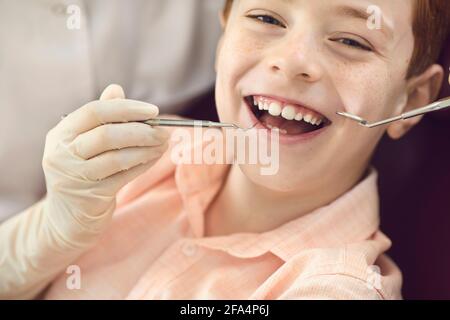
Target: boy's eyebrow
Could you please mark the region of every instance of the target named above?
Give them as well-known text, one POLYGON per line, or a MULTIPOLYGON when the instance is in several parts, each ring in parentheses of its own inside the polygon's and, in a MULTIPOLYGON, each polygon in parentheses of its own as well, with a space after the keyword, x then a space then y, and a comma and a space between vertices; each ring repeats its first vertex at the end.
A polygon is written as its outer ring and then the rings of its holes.
POLYGON ((349 6, 339 6, 334 9, 337 14, 356 18, 359 19, 367 20, 370 16, 370 14, 366 11, 349 6))
MULTIPOLYGON (((336 15, 351 17, 357 19, 361 19, 365 21, 369 21, 367 20, 372 17, 374 13, 369 13, 365 10, 349 6, 338 6, 333 10, 336 15)), ((380 31, 384 34, 389 38, 393 38, 393 33, 391 28, 387 26, 383 18, 381 18, 381 22, 382 24, 380 31)), ((287 0, 285 1, 289 1, 291 0, 287 0)))

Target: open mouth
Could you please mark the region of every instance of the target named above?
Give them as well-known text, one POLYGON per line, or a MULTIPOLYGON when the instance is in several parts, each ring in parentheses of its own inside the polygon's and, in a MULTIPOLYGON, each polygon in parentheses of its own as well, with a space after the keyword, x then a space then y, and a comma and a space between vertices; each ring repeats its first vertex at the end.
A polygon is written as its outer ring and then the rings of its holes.
POLYGON ((295 104, 288 103, 276 100, 277 99, 257 95, 259 96, 248 96, 244 98, 245 101, 256 118, 261 124, 261 125, 270 130, 278 129, 280 134, 289 135, 300 135, 305 134, 319 130, 331 125, 331 121, 323 115, 306 107, 295 104))

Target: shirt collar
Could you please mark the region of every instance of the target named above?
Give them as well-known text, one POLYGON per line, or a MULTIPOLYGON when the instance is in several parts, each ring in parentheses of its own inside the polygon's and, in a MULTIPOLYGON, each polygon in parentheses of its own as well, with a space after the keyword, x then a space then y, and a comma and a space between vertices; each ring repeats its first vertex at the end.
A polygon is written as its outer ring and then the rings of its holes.
POLYGON ((206 209, 220 189, 230 168, 230 165, 215 164, 211 165, 179 164, 176 169, 175 176, 177 186, 181 195, 194 238, 197 244, 206 246, 212 249, 222 250, 234 256, 242 258, 250 258, 262 255, 270 251, 285 261, 300 251, 308 248, 341 246, 350 242, 360 241, 369 238, 379 228, 379 207, 377 187, 378 174, 375 168, 371 167, 364 179, 347 192, 329 204, 300 217, 270 231, 262 233, 239 233, 226 236, 204 237, 204 216, 206 209))

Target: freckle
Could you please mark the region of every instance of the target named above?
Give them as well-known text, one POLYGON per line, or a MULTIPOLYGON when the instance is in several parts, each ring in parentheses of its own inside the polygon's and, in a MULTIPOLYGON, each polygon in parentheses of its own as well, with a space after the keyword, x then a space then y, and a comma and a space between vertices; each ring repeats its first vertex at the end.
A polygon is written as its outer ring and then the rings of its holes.
POLYGON ((240 52, 243 53, 249 53, 249 52, 261 50, 264 46, 264 42, 262 41, 257 40, 253 40, 237 38, 234 42, 235 42, 234 48, 240 52))

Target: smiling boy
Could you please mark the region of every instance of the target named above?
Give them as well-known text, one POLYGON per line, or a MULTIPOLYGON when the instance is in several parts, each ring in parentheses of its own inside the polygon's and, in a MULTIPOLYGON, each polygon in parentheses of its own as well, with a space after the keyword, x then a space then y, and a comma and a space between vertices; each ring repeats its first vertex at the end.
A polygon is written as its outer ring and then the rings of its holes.
MULTIPOLYGON (((194 171, 176 168, 177 184, 185 203, 170 210, 162 208, 159 200, 145 206, 153 212, 152 223, 163 226, 147 246, 157 246, 158 255, 139 271, 147 271, 114 295, 126 297, 126 292, 133 287, 130 298, 400 298, 401 275, 396 266, 382 253, 390 247, 390 241, 378 229, 378 206, 376 190, 376 170, 368 168, 373 151, 385 131, 393 138, 400 138, 421 119, 417 118, 393 124, 386 128, 368 130, 337 116, 335 111, 345 111, 371 119, 381 119, 425 105, 436 98, 443 78, 442 67, 434 64, 444 39, 444 30, 449 7, 445 1, 317 1, 242 0, 229 2, 223 16, 224 34, 218 47, 216 97, 218 113, 222 121, 251 127, 259 115, 258 128, 270 125, 286 130, 288 134, 280 134, 280 167, 277 176, 262 176, 257 165, 234 165, 229 169, 196 167, 195 171, 207 170, 213 177, 193 182, 194 171), (161 214, 171 216, 183 211, 182 206, 186 209, 187 219, 180 226, 193 231, 179 234, 159 219, 161 214), (379 6, 382 14, 382 29, 368 29, 366 9, 371 5, 379 6), (321 118, 322 124, 318 126, 295 120, 298 113, 304 118, 321 118), (430 14, 439 14, 434 28, 423 11, 425 3, 429 3, 430 14), (166 243, 160 237, 165 231, 179 236, 166 243), (182 193, 187 186, 200 190, 198 194, 182 193), (286 107, 295 110, 294 121, 291 115, 281 114, 286 107), (255 101, 267 109, 262 111, 254 106, 255 101), (421 46, 431 47, 430 52, 424 52, 421 46), (209 186, 215 191, 204 191, 209 186)), ((109 237, 118 238, 111 230, 93 253, 87 255, 86 261, 92 260, 109 237)), ((121 211, 133 211, 133 215, 144 208, 129 209, 133 204, 123 205, 121 211)), ((157 197, 159 185, 145 192, 157 197)), ((145 182, 147 186, 157 179, 148 174, 145 182)), ((139 250, 130 250, 126 257, 139 256, 139 250)), ((130 189, 142 188, 138 180, 130 189)), ((58 297, 55 291, 50 290, 49 298, 58 297)), ((101 251, 117 250, 108 246, 101 251)), ((91 278, 100 277, 95 271, 91 278)))
MULTIPOLYGON (((379 230, 377 171, 369 165, 373 152, 385 131, 394 139, 400 138, 421 119, 415 118, 374 129, 366 129, 336 115, 336 111, 345 111, 370 119, 386 118, 427 104, 435 99, 443 79, 443 68, 435 63, 449 30, 450 3, 445 0, 366 1, 356 0, 289 0, 235 0, 227 2, 222 18, 224 32, 217 49, 216 103, 220 119, 246 128, 256 124, 256 128, 268 130, 280 129, 280 164, 278 174, 271 176, 261 175, 259 165, 173 165, 167 153, 152 168, 121 190, 117 199, 118 204, 113 221, 93 248, 74 263, 80 267, 82 283, 80 290, 68 290, 66 286, 67 274, 60 275, 50 286, 45 298, 215 299, 401 299, 401 272, 385 254, 392 242, 379 230), (376 6, 381 14, 381 28, 368 28, 368 6, 376 6)), ((120 92, 110 97, 124 98, 120 92)))

